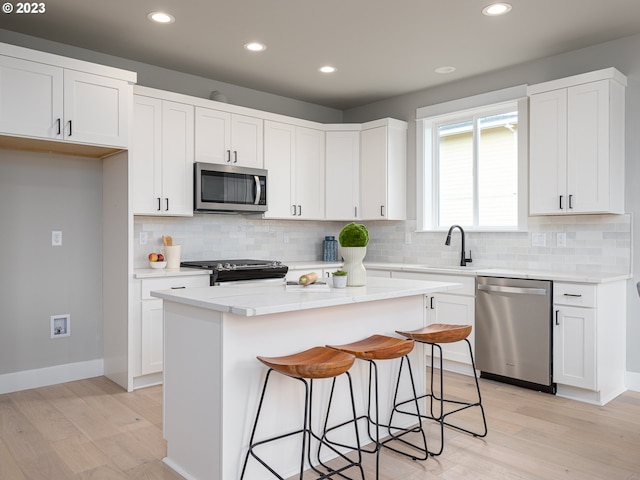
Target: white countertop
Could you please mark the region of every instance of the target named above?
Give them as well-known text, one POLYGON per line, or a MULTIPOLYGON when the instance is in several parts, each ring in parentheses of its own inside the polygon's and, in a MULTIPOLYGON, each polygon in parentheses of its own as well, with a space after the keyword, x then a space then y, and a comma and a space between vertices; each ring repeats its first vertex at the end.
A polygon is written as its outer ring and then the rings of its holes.
MULTIPOLYGON (((628 273, 580 273, 542 270, 493 268, 466 266, 447 266, 412 264, 385 262, 365 262, 365 267, 369 269, 404 271, 464 276, 484 276, 547 280, 580 283, 591 283, 596 284, 627 280, 633 277, 628 273)), ((182 268, 178 270, 156 269, 135 269, 134 278, 148 278, 191 275, 209 275, 212 271, 189 268, 182 268)), ((291 270, 337 269, 342 266, 342 262, 304 261, 284 262, 291 270)))
POLYGON ((152 278, 173 277, 178 276, 201 275, 209 275, 213 272, 211 270, 207 270, 192 268, 168 269, 154 269, 149 268, 145 269, 134 269, 134 278, 152 278))
POLYGON ((237 285, 226 284, 219 286, 174 290, 152 291, 151 295, 165 300, 216 311, 231 313, 242 316, 253 316, 311 309, 411 296, 457 289, 463 285, 455 283, 378 278, 368 278, 366 286, 341 289, 332 288, 329 292, 298 292, 286 291, 284 283, 276 285, 264 283, 237 285))

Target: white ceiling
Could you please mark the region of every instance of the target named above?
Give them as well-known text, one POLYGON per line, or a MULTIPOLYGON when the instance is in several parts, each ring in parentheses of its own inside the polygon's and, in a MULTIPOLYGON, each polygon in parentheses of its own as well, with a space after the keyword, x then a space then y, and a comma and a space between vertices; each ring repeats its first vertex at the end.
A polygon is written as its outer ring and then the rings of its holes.
POLYGON ((588 46, 640 32, 640 0, 510 0, 513 10, 504 17, 485 17, 480 12, 491 0, 49 0, 45 0, 46 14, 0 14, 1 28, 242 86, 340 109, 344 109, 544 57, 588 46), (146 14, 157 10, 167 11, 176 17, 175 23, 168 25, 151 24, 146 14), (242 46, 251 40, 267 44, 267 51, 258 54, 246 52, 242 46), (321 75, 316 69, 325 64, 333 64, 339 70, 331 75, 321 75), (454 65, 456 72, 446 75, 435 74, 434 68, 454 65))

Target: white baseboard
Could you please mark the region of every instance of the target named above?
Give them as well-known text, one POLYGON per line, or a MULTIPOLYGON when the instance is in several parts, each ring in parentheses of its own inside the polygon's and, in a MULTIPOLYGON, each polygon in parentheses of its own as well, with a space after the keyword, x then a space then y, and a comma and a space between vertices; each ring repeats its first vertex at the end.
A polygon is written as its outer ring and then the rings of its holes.
POLYGON ((640 392, 640 373, 636 372, 626 371, 626 383, 627 389, 636 392, 640 392))
POLYGON ((0 375, 0 394, 42 387, 61 383, 100 376, 104 374, 104 363, 102 358, 88 361, 61 365, 6 374, 0 375))

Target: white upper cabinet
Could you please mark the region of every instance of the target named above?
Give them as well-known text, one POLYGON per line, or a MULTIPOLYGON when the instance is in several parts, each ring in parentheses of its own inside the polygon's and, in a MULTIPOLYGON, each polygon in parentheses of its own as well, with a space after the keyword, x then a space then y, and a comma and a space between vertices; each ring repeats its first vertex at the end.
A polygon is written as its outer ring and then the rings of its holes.
POLYGON ((56 138, 62 130, 63 100, 62 96, 63 86, 63 68, 47 65, 10 57, 0 56, 0 131, 6 134, 50 138, 56 138))
POLYGON ((50 139, 83 144, 127 148, 129 137, 129 114, 132 96, 132 84, 135 79, 135 74, 55 56, 16 47, 0 44, 0 133, 42 139, 50 139), (117 78, 108 75, 125 73, 117 78), (82 71, 82 67, 99 72, 82 71), (120 78, 130 76, 129 80, 120 78), (68 65, 76 68, 64 68, 68 65), (1 55, 5 52, 12 55, 1 55))
POLYGON ((326 149, 325 153, 326 165, 325 190, 325 215, 327 220, 342 220, 349 221, 358 219, 360 200, 359 178, 360 150, 360 131, 326 131, 326 149))
POLYGON ((264 128, 264 157, 265 167, 268 171, 267 190, 267 202, 268 210, 264 213, 264 218, 292 218, 296 214, 292 192, 295 163, 295 126, 271 121, 265 121, 264 128))
POLYGON ((372 122, 363 125, 361 136, 360 165, 360 192, 361 210, 360 219, 365 220, 406 220, 406 134, 407 126, 406 122, 390 119, 382 121, 372 122))
POLYGON ((134 138, 131 154, 132 161, 133 205, 133 214, 156 215, 193 215, 193 139, 194 119, 193 106, 154 98, 136 95, 134 102, 134 138))
POLYGON ((295 192, 295 202, 298 219, 312 219, 321 220, 325 218, 325 193, 324 189, 325 183, 325 132, 305 127, 296 127, 296 149, 294 186, 295 192))
POLYGON ((624 213, 624 176, 625 94, 626 78, 615 69, 611 68, 529 87, 530 105, 530 215, 549 215, 599 213, 624 213))
POLYGON ((265 167, 268 171, 267 204, 268 208, 264 218, 317 219, 324 219, 324 131, 272 121, 265 121, 265 167))
POLYGON ((255 168, 263 168, 263 119, 201 107, 196 107, 195 116, 195 159, 199 162, 234 165, 255 168))

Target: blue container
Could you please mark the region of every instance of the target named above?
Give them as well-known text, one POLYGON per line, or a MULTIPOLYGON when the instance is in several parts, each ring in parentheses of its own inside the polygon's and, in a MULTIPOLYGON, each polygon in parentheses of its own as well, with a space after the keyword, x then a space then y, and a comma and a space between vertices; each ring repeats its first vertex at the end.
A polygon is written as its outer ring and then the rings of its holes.
POLYGON ((338 255, 338 249, 337 245, 338 243, 334 236, 326 236, 323 243, 323 261, 328 262, 333 262, 337 261, 338 255))

